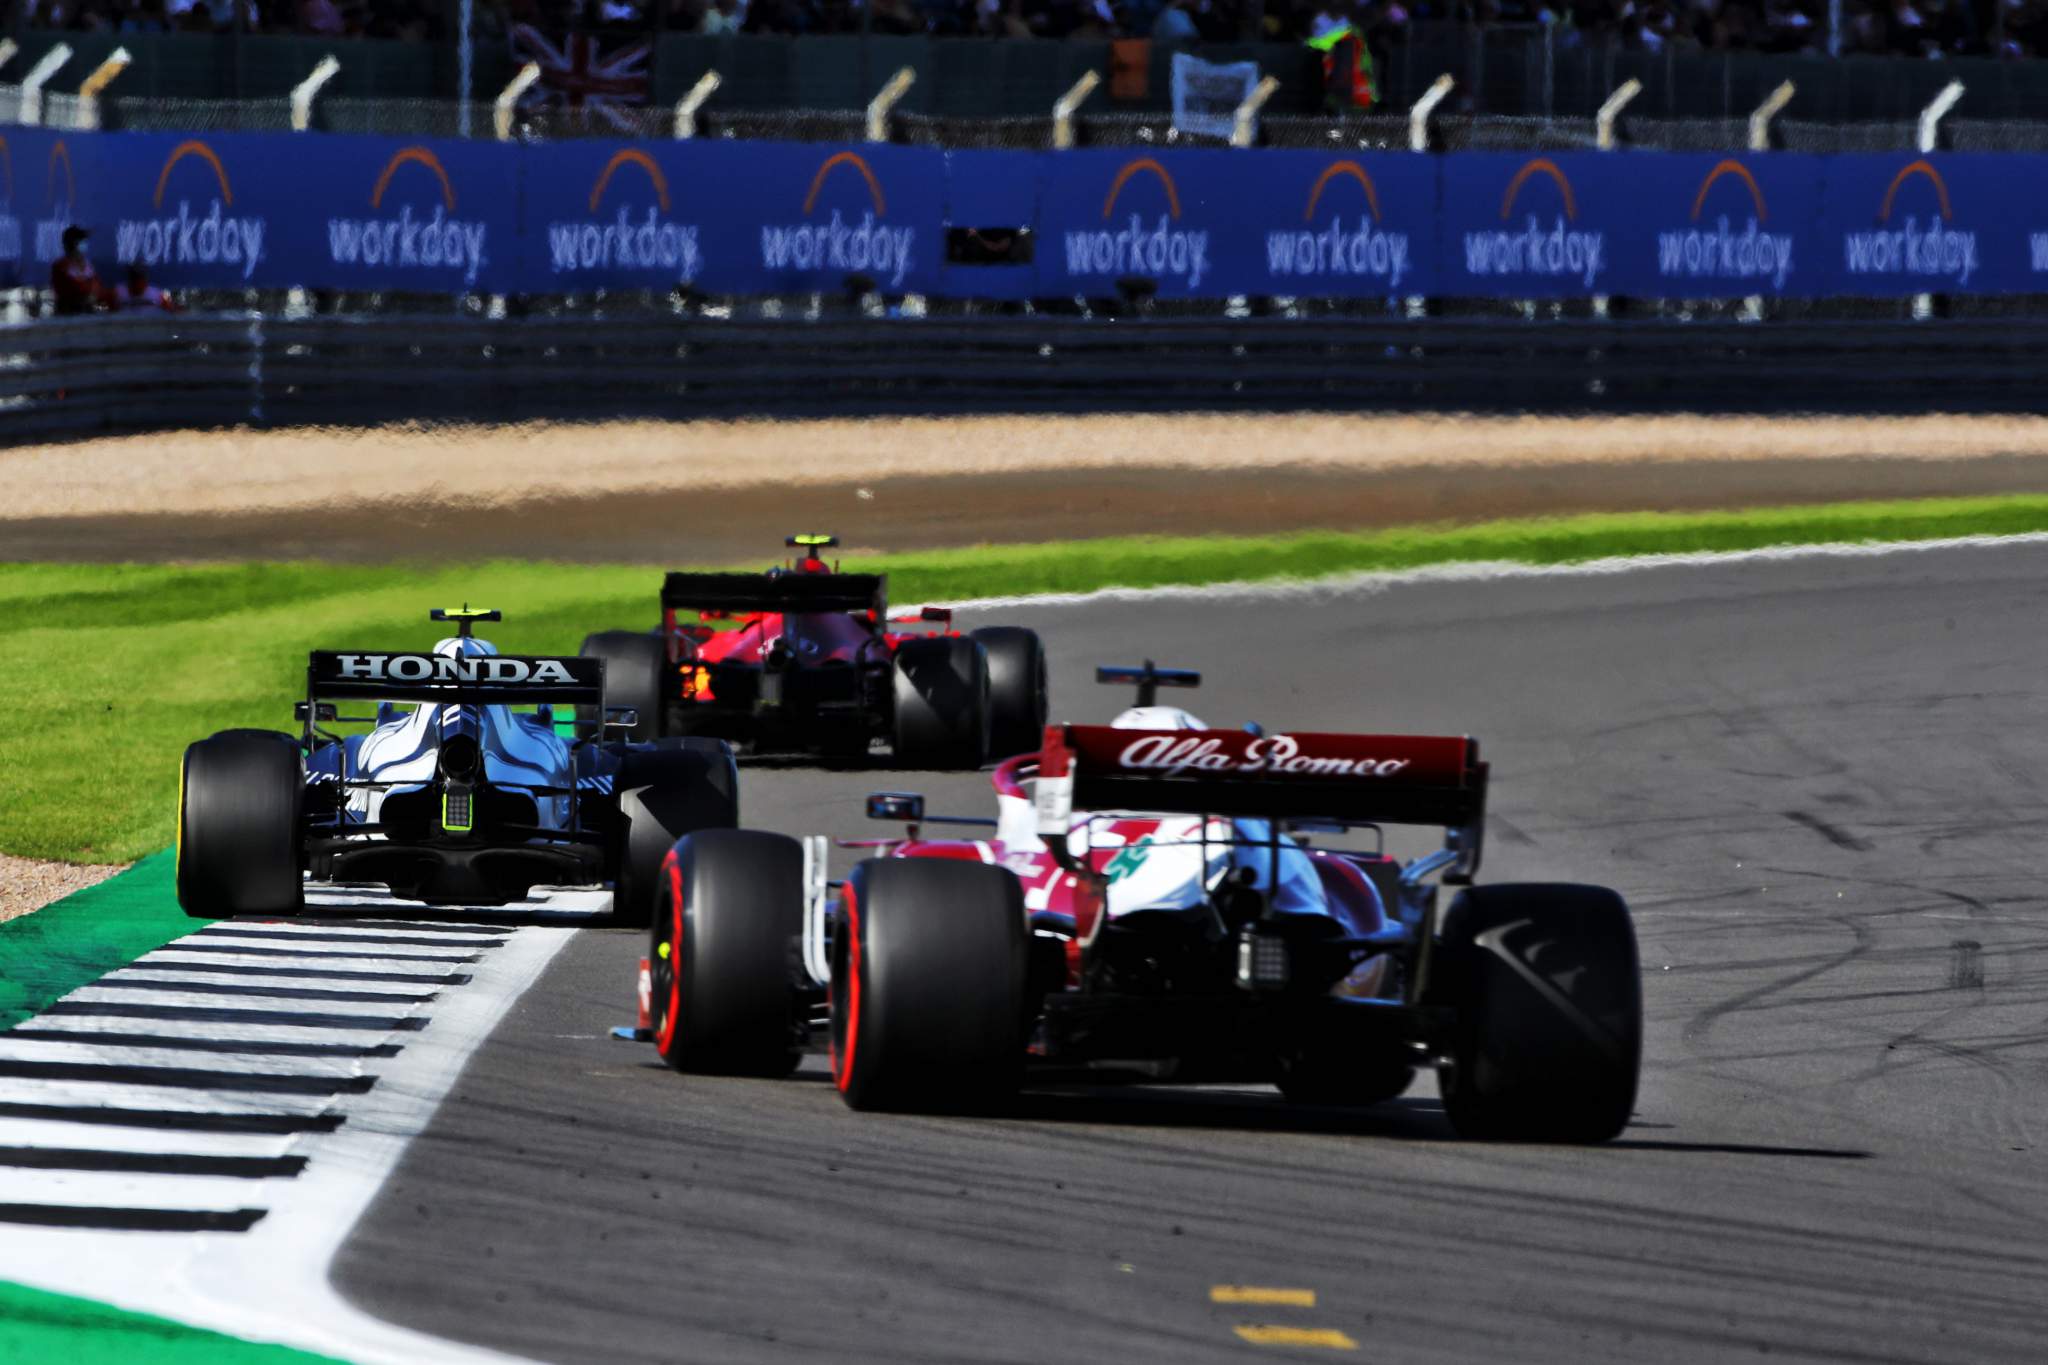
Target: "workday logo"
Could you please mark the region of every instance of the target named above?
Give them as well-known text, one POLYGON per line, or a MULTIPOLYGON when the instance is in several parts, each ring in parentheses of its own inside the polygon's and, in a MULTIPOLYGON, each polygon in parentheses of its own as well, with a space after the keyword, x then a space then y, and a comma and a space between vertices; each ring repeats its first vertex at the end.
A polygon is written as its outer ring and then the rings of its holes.
MULTIPOLYGON (((76 179, 65 140, 60 138, 54 142, 48 155, 45 177, 44 213, 34 224, 34 258, 39 263, 46 264, 57 260, 62 254, 61 234, 76 218, 76 179)), ((10 187, 12 179, 12 152, 7 158, 10 187)))
POLYGON ((473 286, 486 259, 487 223, 457 218, 457 195, 444 166, 431 148, 416 144, 393 153, 376 180, 369 199, 370 216, 328 219, 330 258, 335 265, 350 268, 459 273, 464 282, 473 286), (416 212, 411 196, 431 193, 431 212, 416 212), (396 214, 387 207, 387 198, 397 202, 396 214))
POLYGON ((657 163, 643 150, 625 149, 614 153, 596 178, 587 199, 587 217, 549 222, 547 229, 550 264, 556 275, 619 269, 663 272, 682 283, 694 280, 701 266, 698 226, 672 222, 670 186, 657 163), (616 221, 598 217, 616 178, 620 186, 616 221), (636 197, 630 186, 645 185, 644 195, 636 197))
POLYGON ((855 151, 840 151, 826 158, 813 176, 802 204, 803 223, 763 226, 761 232, 762 264, 770 270, 824 271, 867 274, 894 287, 900 287, 913 263, 915 228, 888 226, 885 191, 865 158, 855 151), (858 223, 849 222, 838 208, 831 209, 829 221, 816 222, 819 200, 837 171, 839 179, 857 175, 866 192, 867 205, 858 223))
MULTIPOLYGON (((178 143, 167 157, 157 177, 151 203, 155 213, 147 218, 118 220, 116 227, 116 259, 123 264, 141 263, 147 266, 216 266, 238 269, 245 280, 251 277, 262 258, 267 222, 261 215, 234 215, 235 194, 228 171, 219 155, 203 140, 191 139, 178 143), (194 209, 194 191, 203 198, 204 208, 194 209)), ((68 153, 61 141, 51 149, 51 176, 54 183, 60 156, 67 181, 72 179, 68 153)), ((39 223, 37 248, 44 246, 39 223)))
POLYGON ((1178 187, 1168 170, 1156 158, 1140 157, 1121 166, 1102 203, 1101 220, 1110 225, 1127 188, 1142 176, 1156 182, 1164 193, 1164 210, 1152 224, 1132 210, 1123 226, 1066 230, 1064 242, 1067 270, 1071 276, 1116 279, 1130 274, 1179 281, 1189 290, 1197 289, 1210 267, 1208 230, 1180 228, 1182 209, 1178 187))
POLYGON ((0 136, 0 262, 17 266, 22 262, 24 241, 23 220, 14 212, 15 181, 12 151, 4 136, 0 136))
POLYGON ((1310 278, 1355 277, 1371 279, 1392 291, 1411 273, 1410 238, 1406 232, 1383 230, 1378 186, 1358 160, 1346 159, 1329 164, 1321 173, 1306 199, 1301 228, 1272 230, 1267 233, 1268 269, 1274 277, 1295 276, 1310 278), (1363 199, 1354 230, 1347 229, 1333 201, 1327 227, 1315 228, 1316 215, 1326 198, 1335 201, 1342 195, 1363 199), (1343 188, 1347 182, 1356 186, 1355 192, 1343 188))
POLYGON ((1468 272, 1476 277, 1575 279, 1590 289, 1607 266, 1605 232, 1575 228, 1578 212, 1575 192, 1567 176, 1552 159, 1538 156, 1523 164, 1509 183, 1500 203, 1499 218, 1504 225, 1510 222, 1526 186, 1541 181, 1553 186, 1558 207, 1547 221, 1528 211, 1523 226, 1465 232, 1463 241, 1468 272))
POLYGON ((1691 206, 1690 227, 1658 233, 1658 275, 1668 279, 1699 281, 1741 281, 1783 290, 1792 270, 1793 238, 1788 234, 1768 232, 1769 212, 1764 193, 1750 170, 1732 157, 1717 163, 1700 183, 1691 206), (1703 216, 1714 188, 1724 182, 1746 189, 1749 211, 1740 227, 1724 212, 1703 223, 1703 216))
POLYGON ((1980 263, 1977 232, 1950 228, 1954 215, 1948 187, 1939 171, 1925 158, 1909 163, 1892 178, 1878 207, 1876 228, 1844 233, 1845 265, 1849 274, 1923 278, 1966 285, 1980 263), (1924 229, 1920 218, 1909 210, 1894 227, 1895 216, 1908 194, 1925 204, 1928 192, 1913 187, 1914 181, 1926 181, 1934 196, 1924 229))

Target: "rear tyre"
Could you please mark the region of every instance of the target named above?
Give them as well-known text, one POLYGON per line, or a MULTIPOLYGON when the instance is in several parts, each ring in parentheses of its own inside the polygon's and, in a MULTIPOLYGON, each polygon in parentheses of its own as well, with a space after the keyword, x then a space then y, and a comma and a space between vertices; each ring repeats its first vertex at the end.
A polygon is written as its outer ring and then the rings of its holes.
POLYGON ((988 658, 980 643, 969 636, 919 638, 901 643, 895 653, 892 749, 898 766, 929 768, 977 768, 985 761, 989 747, 990 708, 988 658))
MULTIPOLYGON (((663 682, 668 669, 667 646, 659 636, 631 631, 607 631, 586 636, 578 652, 583 656, 603 659, 606 663, 604 705, 611 707, 632 707, 638 712, 638 722, 629 730, 611 730, 609 736, 643 742, 660 738, 664 729, 663 682)), ((580 738, 597 739, 607 737, 599 707, 584 704, 576 707, 576 733, 580 738)))
POLYGON ((1463 890, 1452 903, 1442 926, 1431 996, 1455 1011, 1456 1023, 1440 1083, 1445 1111, 1461 1135, 1480 1139, 1593 1143, 1612 1139, 1625 1128, 1634 1106, 1641 1047, 1641 995, 1636 942, 1628 910, 1619 895, 1604 888, 1567 884, 1511 884, 1463 890))
POLYGON ((985 628, 972 632, 972 637, 982 645, 987 658, 990 701, 990 758, 997 761, 1040 748, 1049 713, 1046 658, 1039 637, 1030 629, 1006 626, 985 628))
POLYGON ((735 766, 729 745, 715 739, 662 740, 656 749, 627 751, 618 774, 620 836, 614 883, 613 923, 629 927, 647 928, 653 918, 663 859, 678 839, 701 830, 735 828, 739 821, 735 766))
POLYGON ((803 852, 796 839, 753 830, 710 829, 685 837, 665 857, 655 897, 650 956, 655 1040, 660 1055, 676 1071, 775 1077, 790 1074, 801 1058, 794 977, 799 968, 804 909, 803 852))
POLYGON ((831 997, 833 1076, 843 1098, 854 1109, 946 1110, 983 1107, 1014 1090, 1021 1075, 1025 1044, 1026 932, 1020 885, 1015 876, 995 866, 944 859, 875 859, 858 864, 844 889, 833 945, 831 997))
POLYGON ((181 771, 176 862, 178 902, 190 917, 211 919, 239 915, 292 916, 304 911, 301 864, 305 769, 296 740, 278 732, 239 730, 216 735, 188 746, 181 771))

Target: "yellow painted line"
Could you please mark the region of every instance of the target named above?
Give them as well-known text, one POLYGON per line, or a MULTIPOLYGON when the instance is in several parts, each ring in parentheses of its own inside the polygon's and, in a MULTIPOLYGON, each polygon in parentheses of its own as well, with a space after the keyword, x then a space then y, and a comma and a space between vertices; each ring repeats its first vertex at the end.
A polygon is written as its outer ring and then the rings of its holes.
POLYGON ((1334 1329, 1317 1329, 1267 1325, 1239 1325, 1235 1329, 1238 1336, 1250 1344, 1286 1346, 1317 1347, 1341 1350, 1356 1350, 1357 1342, 1346 1334, 1334 1329))
POLYGON ((1311 1308, 1316 1304, 1316 1292, 1310 1289, 1279 1288, 1239 1285, 1215 1285, 1210 1292, 1211 1301, 1220 1304, 1254 1304, 1277 1305, 1311 1308))

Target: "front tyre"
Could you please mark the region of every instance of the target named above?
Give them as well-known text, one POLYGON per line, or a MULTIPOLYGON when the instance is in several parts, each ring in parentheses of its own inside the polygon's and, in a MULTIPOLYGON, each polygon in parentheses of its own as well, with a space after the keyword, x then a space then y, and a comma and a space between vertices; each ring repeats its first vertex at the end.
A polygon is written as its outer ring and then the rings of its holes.
POLYGON ((953 859, 872 859, 858 864, 844 888, 833 945, 831 995, 833 1077, 847 1104, 855 1109, 947 1110, 982 1106, 1015 1089, 1021 1075, 1025 1045, 1026 924, 1019 881, 1005 869, 953 859))
POLYGON ((711 829, 684 838, 665 856, 655 900, 650 954, 655 1040, 660 1055, 676 1071, 774 1077, 788 1075, 800 1061, 798 999, 793 980, 799 968, 804 907, 803 852, 796 839, 753 830, 711 829))
POLYGON ((1049 713, 1046 657, 1037 633, 1027 628, 1003 626, 978 629, 970 636, 982 645, 987 658, 990 705, 990 759, 1001 760, 1040 748, 1049 713))
POLYGON ((291 916, 304 911, 301 859, 305 781, 303 762, 297 742, 282 733, 241 729, 216 735, 187 747, 181 771, 175 875, 179 904, 190 917, 212 919, 240 915, 291 916))
POLYGON ((990 739, 989 658, 979 642, 965 635, 909 639, 899 644, 895 650, 892 747, 897 765, 918 768, 978 768, 987 758, 990 739))
POLYGON ((664 681, 668 672, 667 645, 658 635, 628 631, 608 631, 587 635, 577 653, 583 656, 605 660, 604 706, 633 708, 638 714, 637 723, 628 730, 605 731, 599 707, 579 704, 576 709, 576 734, 583 739, 623 738, 642 743, 659 738, 664 732, 664 681))
POLYGON ((1624 1129, 1633 1110, 1641 1051, 1641 990, 1635 935, 1625 902, 1610 889, 1572 884, 1510 884, 1464 890, 1454 899, 1442 925, 1431 996, 1454 1011, 1456 1020, 1440 1082, 1444 1109, 1461 1135, 1481 1139, 1590 1143, 1611 1140, 1624 1129))

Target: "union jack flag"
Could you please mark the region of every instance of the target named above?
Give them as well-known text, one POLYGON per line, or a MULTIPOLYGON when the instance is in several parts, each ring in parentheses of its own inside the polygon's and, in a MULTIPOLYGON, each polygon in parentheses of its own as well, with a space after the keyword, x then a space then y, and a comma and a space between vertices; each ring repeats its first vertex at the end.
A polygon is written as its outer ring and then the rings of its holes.
POLYGON ((538 63, 541 73, 539 81, 520 100, 522 108, 557 107, 575 111, 585 120, 599 117, 622 131, 636 131, 636 125, 623 109, 647 104, 650 86, 647 65, 651 46, 645 42, 604 53, 594 35, 569 34, 559 46, 529 24, 514 25, 509 35, 515 61, 538 63))

